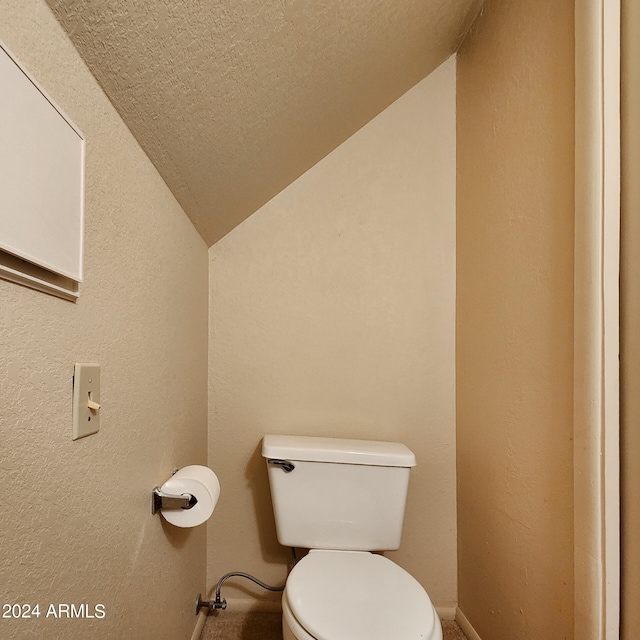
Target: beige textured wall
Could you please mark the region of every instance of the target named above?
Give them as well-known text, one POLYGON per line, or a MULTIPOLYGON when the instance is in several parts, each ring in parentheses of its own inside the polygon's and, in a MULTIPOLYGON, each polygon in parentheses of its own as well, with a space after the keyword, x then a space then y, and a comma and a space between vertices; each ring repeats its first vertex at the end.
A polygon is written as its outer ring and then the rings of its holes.
POLYGON ((458 208, 457 217, 457 339, 456 348, 459 606, 482 639, 491 640, 573 638, 572 424, 573 310, 574 68, 573 3, 566 0, 544 0, 534 3, 523 0, 489 0, 459 53, 457 107, 458 208))
POLYGON ((42 617, 29 620, 0 620, 0 638, 189 639, 194 627, 193 598, 205 585, 205 529, 173 530, 149 511, 149 491, 168 477, 173 467, 206 462, 207 248, 74 51, 42 0, 4 0, 0 5, 0 37, 80 128, 87 139, 86 190, 85 279, 80 300, 74 304, 0 280, 0 473, 3 505, 0 515, 0 603, 40 604, 42 617), (102 374, 102 428, 98 434, 73 442, 71 417, 72 369, 75 362, 98 361, 102 374), (48 604, 105 604, 104 620, 45 618, 48 604))
POLYGON ((632 0, 623 0, 622 5, 622 221, 621 246, 621 434, 622 502, 622 640, 630 640, 636 637, 640 623, 640 535, 640 401, 640 322, 640 184, 637 177, 640 163, 640 4, 632 0))
MULTIPOLYGON (((260 455, 260 439, 267 433, 311 434, 403 441, 417 453, 418 466, 412 473, 403 545, 391 556, 423 582, 437 605, 453 607, 456 600, 454 369, 455 242, 455 62, 452 58, 210 249, 210 298, 209 461, 220 478, 223 494, 208 530, 208 585, 213 586, 224 572, 244 569, 276 584, 284 580, 289 552, 276 542, 265 464, 260 455)), ((264 593, 247 586, 238 591, 227 582, 223 596, 248 599, 245 588, 262 598, 264 593)))

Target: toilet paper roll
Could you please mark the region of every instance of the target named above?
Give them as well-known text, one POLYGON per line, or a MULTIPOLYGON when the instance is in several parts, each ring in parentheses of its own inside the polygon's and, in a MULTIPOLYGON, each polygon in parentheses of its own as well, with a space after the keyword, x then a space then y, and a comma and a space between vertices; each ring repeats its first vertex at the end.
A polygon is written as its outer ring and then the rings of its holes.
POLYGON ((161 486, 161 492, 172 495, 192 494, 197 499, 197 503, 190 509, 160 510, 161 515, 170 523, 176 526, 186 528, 198 526, 210 518, 220 495, 220 486, 217 476, 210 468, 199 465, 189 465, 179 470, 161 486))

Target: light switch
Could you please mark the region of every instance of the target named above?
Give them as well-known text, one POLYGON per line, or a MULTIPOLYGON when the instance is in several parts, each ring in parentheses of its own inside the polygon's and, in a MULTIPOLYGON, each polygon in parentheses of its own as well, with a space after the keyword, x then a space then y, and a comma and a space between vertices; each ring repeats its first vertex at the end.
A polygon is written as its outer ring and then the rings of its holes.
POLYGON ((100 367, 96 364, 88 364, 76 363, 74 371, 73 398, 73 440, 96 433, 100 427, 100 414, 101 410, 100 399, 100 367))

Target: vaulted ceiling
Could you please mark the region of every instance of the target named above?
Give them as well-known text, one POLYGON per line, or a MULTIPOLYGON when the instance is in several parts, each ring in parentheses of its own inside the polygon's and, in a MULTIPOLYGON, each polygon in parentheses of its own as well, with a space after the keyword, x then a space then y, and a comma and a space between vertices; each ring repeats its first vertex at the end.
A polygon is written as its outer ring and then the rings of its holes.
POLYGON ((46 0, 99 83, 208 245, 217 241, 427 75, 455 51, 479 7, 479 0, 46 0))

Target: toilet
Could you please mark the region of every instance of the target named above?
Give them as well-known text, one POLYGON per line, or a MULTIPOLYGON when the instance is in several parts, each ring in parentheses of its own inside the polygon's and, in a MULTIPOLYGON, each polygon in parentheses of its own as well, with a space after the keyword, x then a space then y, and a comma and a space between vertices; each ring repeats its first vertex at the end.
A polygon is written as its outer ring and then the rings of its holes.
POLYGON ((416 463, 414 454, 404 445, 399 443, 300 436, 267 435, 263 437, 262 455, 266 460, 278 540, 284 546, 309 549, 309 553, 294 566, 287 579, 282 598, 283 640, 442 640, 442 630, 439 618, 427 593, 417 580, 395 563, 376 552, 399 549, 400 544, 410 470, 416 463))

